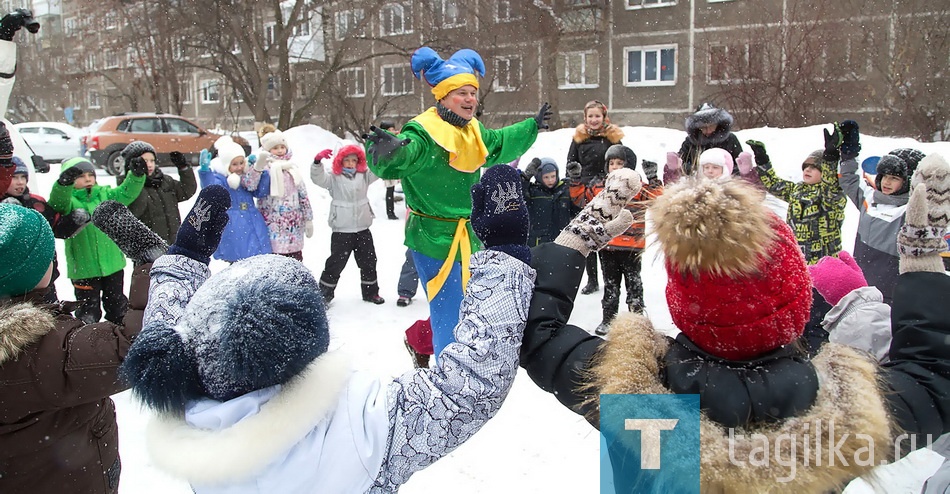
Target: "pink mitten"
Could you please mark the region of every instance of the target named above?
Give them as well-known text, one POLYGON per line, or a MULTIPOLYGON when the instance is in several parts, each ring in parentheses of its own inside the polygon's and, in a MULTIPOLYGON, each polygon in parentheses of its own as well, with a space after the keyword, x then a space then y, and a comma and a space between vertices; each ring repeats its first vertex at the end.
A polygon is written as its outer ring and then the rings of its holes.
POLYGON ((817 264, 807 266, 815 288, 829 304, 835 305, 846 295, 855 289, 868 285, 861 269, 850 254, 845 251, 840 251, 837 258, 829 256, 821 258, 817 264))
POLYGON ((682 161, 676 152, 667 152, 667 160, 666 164, 667 168, 671 170, 675 170, 680 168, 682 164, 682 161))
POLYGON ((333 152, 329 149, 325 149, 321 151, 314 157, 314 163, 318 163, 323 159, 329 158, 333 152))
POLYGON ((751 172, 753 165, 753 154, 749 152, 741 152, 737 158, 736 161, 738 167, 741 175, 744 176, 751 172))

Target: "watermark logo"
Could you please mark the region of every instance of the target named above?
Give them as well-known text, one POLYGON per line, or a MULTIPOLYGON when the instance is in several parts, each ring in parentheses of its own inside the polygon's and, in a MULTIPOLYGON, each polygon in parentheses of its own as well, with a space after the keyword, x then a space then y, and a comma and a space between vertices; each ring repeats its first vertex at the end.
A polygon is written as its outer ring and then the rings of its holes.
POLYGON ((698 493, 700 489, 700 404, 698 395, 600 395, 601 464, 601 493, 698 493))

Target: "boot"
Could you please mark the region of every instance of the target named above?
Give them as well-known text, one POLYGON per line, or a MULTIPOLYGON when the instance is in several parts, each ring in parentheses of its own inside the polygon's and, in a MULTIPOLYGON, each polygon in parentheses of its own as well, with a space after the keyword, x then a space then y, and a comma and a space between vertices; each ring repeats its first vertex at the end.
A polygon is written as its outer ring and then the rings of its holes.
POLYGON ((639 301, 634 301, 632 302, 628 302, 627 306, 629 312, 634 313, 643 314, 645 310, 644 305, 639 301))
POLYGON ((595 334, 600 336, 604 336, 607 335, 609 328, 609 324, 606 320, 597 326, 595 330, 595 334))
POLYGON ((587 285, 581 289, 580 293, 585 295, 593 293, 599 291, 599 285, 595 279, 589 279, 587 285))
POLYGON ((324 299, 325 304, 329 305, 334 297, 335 288, 329 286, 319 282, 319 287, 324 299))
POLYGON ((413 349, 406 338, 404 338, 404 343, 406 348, 410 354, 412 358, 414 367, 418 369, 421 368, 429 368, 430 355, 420 353, 413 349))

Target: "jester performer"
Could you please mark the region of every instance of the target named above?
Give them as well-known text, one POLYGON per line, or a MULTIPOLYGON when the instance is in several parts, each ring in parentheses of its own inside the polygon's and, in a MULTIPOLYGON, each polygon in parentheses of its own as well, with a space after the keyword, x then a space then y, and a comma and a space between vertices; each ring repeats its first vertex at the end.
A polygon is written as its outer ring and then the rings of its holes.
MULTIPOLYGON (((471 186, 479 181, 481 168, 518 159, 535 142, 539 129, 549 128, 545 121, 551 117, 550 105, 544 103, 536 116, 498 130, 487 129, 474 117, 478 106, 478 76, 485 76, 485 66, 481 57, 473 50, 462 48, 445 61, 430 47, 421 47, 411 56, 411 67, 415 76, 430 85, 437 104, 407 122, 397 136, 372 126, 370 134, 365 136, 369 169, 382 179, 400 179, 410 214, 405 229, 405 245, 410 249, 430 305, 433 350, 437 358, 442 349, 454 341, 453 331, 459 320, 459 310, 469 275, 468 264, 470 255, 481 248, 469 222, 472 209, 471 186)), ((510 191, 498 190, 502 196, 510 191)))

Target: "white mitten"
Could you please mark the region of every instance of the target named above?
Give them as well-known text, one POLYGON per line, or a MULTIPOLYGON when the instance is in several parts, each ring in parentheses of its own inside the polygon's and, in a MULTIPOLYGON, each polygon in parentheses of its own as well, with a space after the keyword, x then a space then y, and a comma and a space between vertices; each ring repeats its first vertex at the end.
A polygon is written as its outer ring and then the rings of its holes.
POLYGON ((912 191, 905 213, 905 222, 900 231, 897 240, 900 257, 900 273, 913 272, 944 272, 944 267, 939 253, 948 249, 944 235, 950 222, 950 165, 939 155, 932 154, 921 161, 911 180, 912 191))
POLYGON ((624 168, 608 174, 604 189, 588 203, 586 207, 564 228, 554 243, 575 249, 585 256, 604 247, 611 239, 628 229, 633 222, 633 216, 625 207, 629 200, 638 194, 642 186, 639 174, 631 169, 624 168))

